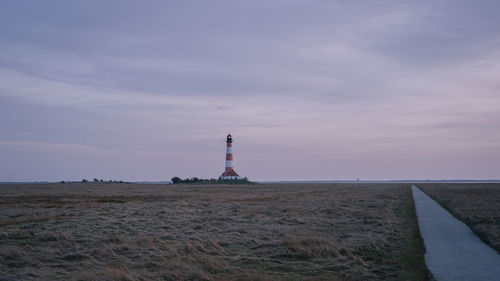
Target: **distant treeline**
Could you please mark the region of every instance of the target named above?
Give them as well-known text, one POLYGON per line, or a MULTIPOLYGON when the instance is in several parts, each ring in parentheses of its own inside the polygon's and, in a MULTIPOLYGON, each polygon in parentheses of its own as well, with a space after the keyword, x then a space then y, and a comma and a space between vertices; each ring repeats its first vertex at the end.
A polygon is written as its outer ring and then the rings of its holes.
POLYGON ((87 183, 92 182, 97 183, 126 183, 128 182, 113 180, 106 180, 94 178, 92 181, 91 180, 83 179, 80 181, 60 181, 60 183, 74 183, 78 182, 83 183, 87 183))
POLYGON ((196 177, 181 179, 181 178, 176 176, 171 179, 172 183, 176 184, 177 183, 188 183, 205 182, 214 182, 218 181, 218 180, 214 178, 208 179, 204 179, 196 177))
POLYGON ((204 179, 196 177, 181 179, 182 178, 176 176, 171 179, 172 184, 183 183, 215 183, 219 182, 226 183, 233 182, 246 183, 250 183, 250 181, 246 177, 242 179, 238 180, 232 180, 232 181, 217 179, 213 178, 209 179, 204 179))
MULTIPOLYGON (((171 179, 171 183, 175 184, 182 183, 216 183, 214 184, 221 183, 225 183, 233 184, 231 183, 240 184, 256 184, 250 181, 246 177, 241 179, 235 180, 225 180, 212 178, 206 179, 195 177, 182 179, 182 178, 176 176, 171 179)), ((83 179, 80 181, 67 181, 63 180, 58 183, 62 184, 67 183, 130 183, 132 182, 127 182, 120 180, 107 180, 94 178, 93 180, 83 179)), ((168 184, 170 182, 166 181, 160 183, 164 184, 168 184)), ((140 182, 133 182, 136 183, 142 183, 140 182)), ((148 182, 141 182, 144 183, 150 183, 148 182)))

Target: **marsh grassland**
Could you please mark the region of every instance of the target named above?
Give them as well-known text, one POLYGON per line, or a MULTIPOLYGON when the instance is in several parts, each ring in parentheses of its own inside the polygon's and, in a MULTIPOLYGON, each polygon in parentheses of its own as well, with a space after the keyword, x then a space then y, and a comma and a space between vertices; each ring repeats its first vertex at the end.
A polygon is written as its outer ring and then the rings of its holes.
POLYGON ((10 185, 0 185, 0 280, 427 280, 422 249, 409 184, 269 184, 247 185, 169 185, 101 184, 82 184, 10 185))
POLYGON ((484 241, 495 249, 500 253, 500 184, 496 183, 448 183, 444 184, 424 184, 418 185, 425 192, 449 211, 456 217, 465 223, 484 241))

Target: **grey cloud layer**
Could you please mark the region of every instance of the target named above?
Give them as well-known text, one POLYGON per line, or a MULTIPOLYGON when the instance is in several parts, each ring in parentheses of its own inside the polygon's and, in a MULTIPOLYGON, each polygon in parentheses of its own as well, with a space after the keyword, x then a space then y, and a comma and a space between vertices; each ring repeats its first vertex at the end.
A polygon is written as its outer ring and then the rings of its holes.
POLYGON ((500 68, 500 21, 496 14, 500 7, 497 1, 393 1, 250 1, 144 1, 125 4, 121 1, 31 1, 4 1, 0 14, 0 96, 2 110, 0 124, 0 149, 9 154, 0 163, 2 167, 18 163, 19 167, 0 174, 0 180, 58 179, 64 177, 82 177, 105 171, 126 179, 161 179, 173 175, 192 176, 193 170, 203 171, 198 176, 217 176, 206 167, 216 163, 220 138, 229 130, 239 137, 242 164, 249 176, 262 179, 294 178, 348 178, 357 177, 390 178, 427 177, 431 178, 498 177, 489 167, 500 164, 497 155, 485 151, 500 151, 498 75, 500 68), (58 173, 59 164, 39 172, 29 153, 13 154, 13 146, 20 151, 52 151, 45 156, 60 164, 69 153, 79 164, 58 173), (137 157, 147 164, 140 167, 122 165, 115 169, 99 159, 116 157, 130 163, 137 157), (401 155, 411 157, 423 166, 404 167, 398 163, 406 158, 401 155), (424 157, 440 159, 439 168, 426 164, 424 157), (270 168, 283 164, 283 172, 273 175, 270 168), (80 147, 86 147, 95 157, 83 156, 80 147), (471 159, 483 165, 471 165, 456 159, 471 159), (308 152, 313 143, 322 153, 308 152), (383 163, 372 161, 372 157, 379 157, 383 163), (261 152, 244 155, 244 150, 261 152), (188 169, 189 159, 197 163, 188 169), (152 167, 161 161, 164 168, 152 167), (267 165, 256 164, 263 158, 267 165))

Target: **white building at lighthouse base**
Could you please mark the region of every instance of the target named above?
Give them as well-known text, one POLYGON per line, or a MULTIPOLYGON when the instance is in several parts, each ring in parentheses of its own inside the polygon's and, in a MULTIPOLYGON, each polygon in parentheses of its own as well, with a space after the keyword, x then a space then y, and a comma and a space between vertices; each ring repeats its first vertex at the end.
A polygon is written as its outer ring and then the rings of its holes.
POLYGON ((234 169, 231 168, 223 173, 219 178, 221 180, 242 180, 243 178, 238 175, 234 170, 234 169))

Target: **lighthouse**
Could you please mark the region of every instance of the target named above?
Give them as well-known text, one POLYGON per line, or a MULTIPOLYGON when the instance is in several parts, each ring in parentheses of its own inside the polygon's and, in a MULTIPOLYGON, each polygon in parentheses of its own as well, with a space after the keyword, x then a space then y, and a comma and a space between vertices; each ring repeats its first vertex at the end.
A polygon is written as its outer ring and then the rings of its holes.
POLYGON ((226 139, 226 155, 225 170, 223 174, 218 178, 221 180, 238 180, 242 179, 235 171, 233 167, 232 143, 233 142, 232 137, 229 133, 226 139))

